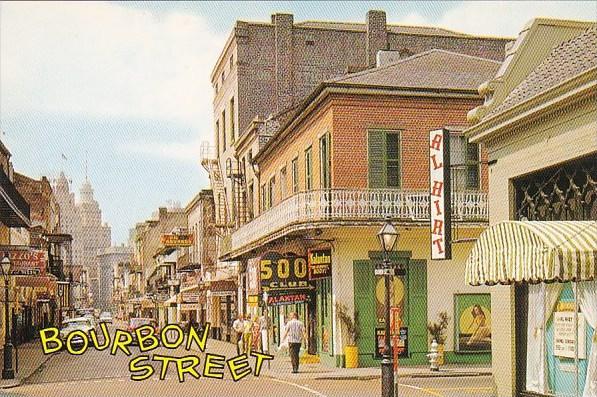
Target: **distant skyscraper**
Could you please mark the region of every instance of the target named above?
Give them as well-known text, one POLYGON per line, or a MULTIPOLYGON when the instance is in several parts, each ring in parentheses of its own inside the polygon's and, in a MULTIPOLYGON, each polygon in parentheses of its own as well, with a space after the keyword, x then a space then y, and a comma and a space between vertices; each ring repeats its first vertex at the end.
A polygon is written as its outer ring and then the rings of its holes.
POLYGON ((111 229, 106 223, 102 223, 102 214, 98 203, 94 198, 92 185, 86 179, 79 192, 79 201, 76 200, 74 192, 70 192, 69 182, 62 172, 55 184, 55 193, 60 206, 63 228, 64 232, 73 235, 73 264, 87 269, 90 291, 95 299, 101 295, 101 288, 111 289, 110 283, 106 286, 101 285, 97 256, 98 250, 103 250, 111 245, 111 229))

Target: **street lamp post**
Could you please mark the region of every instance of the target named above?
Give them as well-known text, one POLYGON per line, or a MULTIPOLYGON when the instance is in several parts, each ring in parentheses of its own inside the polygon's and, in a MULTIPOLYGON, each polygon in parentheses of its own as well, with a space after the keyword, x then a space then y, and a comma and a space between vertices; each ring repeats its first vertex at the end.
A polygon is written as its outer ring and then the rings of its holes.
POLYGON ((12 363, 12 353, 13 347, 10 336, 9 299, 9 287, 10 267, 11 263, 7 253, 6 252, 1 262, 1 269, 4 280, 5 297, 4 301, 5 305, 5 335, 3 364, 2 377, 4 379, 14 379, 15 375, 12 363))
POLYGON ((389 258, 389 254, 394 248, 399 237, 399 235, 395 227, 391 223, 388 219, 377 234, 383 253, 383 268, 382 273, 384 277, 385 293, 385 324, 384 347, 383 355, 381 364, 382 380, 382 397, 394 397, 394 381, 393 362, 390 333, 390 286, 391 278, 394 273, 389 258))

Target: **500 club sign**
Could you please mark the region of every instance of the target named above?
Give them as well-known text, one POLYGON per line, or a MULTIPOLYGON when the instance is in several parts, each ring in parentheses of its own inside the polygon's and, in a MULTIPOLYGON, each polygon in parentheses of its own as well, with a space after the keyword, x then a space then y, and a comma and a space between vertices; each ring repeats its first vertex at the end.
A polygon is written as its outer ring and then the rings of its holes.
POLYGON ((299 293, 308 291, 314 288, 309 284, 308 274, 307 258, 296 256, 284 256, 275 252, 270 252, 261 257, 259 266, 260 270, 261 289, 271 294, 288 293, 299 293))

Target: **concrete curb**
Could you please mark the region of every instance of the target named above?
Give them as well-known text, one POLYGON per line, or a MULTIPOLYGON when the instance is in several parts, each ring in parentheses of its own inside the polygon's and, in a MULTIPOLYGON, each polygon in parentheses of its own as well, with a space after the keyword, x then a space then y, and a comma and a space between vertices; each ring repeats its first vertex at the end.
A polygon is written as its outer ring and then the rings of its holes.
MULTIPOLYGON (((283 376, 272 374, 262 374, 263 377, 287 380, 369 380, 380 379, 382 375, 344 375, 340 374, 336 375, 332 374, 326 375, 325 374, 319 375, 308 375, 306 374, 302 377, 300 373, 293 376, 286 376, 289 374, 285 374, 283 376)), ((399 378, 433 378, 456 377, 469 377, 492 376, 492 372, 488 371, 439 371, 439 372, 399 374, 399 378)))

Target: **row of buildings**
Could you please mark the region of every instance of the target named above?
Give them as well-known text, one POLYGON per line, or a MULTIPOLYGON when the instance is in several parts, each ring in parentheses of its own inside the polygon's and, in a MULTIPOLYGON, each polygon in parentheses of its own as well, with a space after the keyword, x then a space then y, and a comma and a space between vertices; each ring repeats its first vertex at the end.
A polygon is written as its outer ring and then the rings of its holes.
POLYGON ((275 14, 269 23, 237 21, 212 72, 215 145, 204 144, 200 159, 210 178, 210 190, 203 190, 184 208, 160 208, 153 218, 136 225, 132 237, 132 261, 116 266, 114 296, 122 316, 153 315, 164 323, 186 321, 211 322, 214 338, 233 340, 231 325, 237 314, 270 316, 274 344, 290 311, 298 312, 308 331, 308 353, 329 366, 344 366, 347 336, 337 315, 338 303, 359 317, 360 336, 357 340, 359 366, 379 366, 383 337, 384 281, 374 273, 383 256, 375 236, 382 223, 389 218, 401 233, 392 261, 404 265, 407 273, 392 279, 391 308, 403 365, 425 364, 430 342, 428 324, 446 312, 449 318, 443 342, 447 363, 492 364, 498 395, 576 395, 593 396, 597 371, 595 279, 597 170, 597 114, 595 106, 596 32, 594 23, 537 19, 524 26, 516 39, 479 37, 437 28, 390 25, 382 11, 369 11, 365 23, 295 22, 290 14, 275 14), (446 228, 429 226, 436 186, 430 186, 430 131, 443 130, 449 146, 451 185, 451 254, 444 260, 432 259, 432 248, 446 228), (556 340, 564 340, 561 318, 574 318, 586 347, 557 345, 556 340), (539 319, 533 313, 536 302, 545 302, 545 282, 559 281, 561 288, 549 296, 553 304, 539 319), (553 275, 553 264, 538 254, 553 249, 561 273, 553 275), (517 224, 500 221, 529 221, 529 226, 517 224), (564 221, 545 224, 536 221, 564 221))
MULTIPOLYGON (((93 196, 93 190, 88 180, 81 186, 79 200, 75 200, 75 193, 70 191, 70 182, 63 173, 52 182, 45 176, 35 179, 14 171, 11 159, 12 155, 6 146, 0 141, 1 178, 0 235, 0 257, 8 257, 10 262, 9 279, 10 327, 15 344, 33 339, 40 328, 60 325, 62 320, 77 315, 77 310, 96 307, 106 309, 111 308, 112 265, 110 258, 111 252, 122 248, 111 246, 111 228, 103 222, 99 205, 93 196)), ((0 333, 0 337, 4 336, 5 328, 3 324, 0 333)), ((2 325, 5 320, 2 315, 2 325)))

